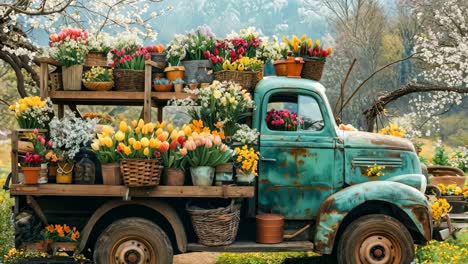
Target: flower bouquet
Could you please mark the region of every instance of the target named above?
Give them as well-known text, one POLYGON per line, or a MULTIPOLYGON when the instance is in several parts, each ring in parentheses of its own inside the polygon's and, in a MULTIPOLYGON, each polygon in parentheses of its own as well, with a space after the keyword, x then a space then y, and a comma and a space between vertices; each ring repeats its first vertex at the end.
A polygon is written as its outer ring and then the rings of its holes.
POLYGON ((86 56, 86 61, 85 59, 84 65, 88 67, 99 66, 103 67, 108 66, 107 56, 111 48, 111 43, 113 42, 112 37, 108 34, 104 32, 100 32, 95 34, 91 34, 88 38, 88 48, 89 52, 86 56))
POLYGON ((15 113, 15 116, 21 129, 46 129, 48 126, 49 121, 50 121, 54 114, 53 107, 52 103, 49 98, 43 100, 38 96, 30 96, 19 100, 13 104, 9 106, 9 110, 15 113))
MULTIPOLYGON (((273 61, 278 61, 283 60, 284 62, 287 57, 289 51, 288 46, 284 43, 279 41, 278 37, 273 36, 271 40, 267 37, 263 37, 259 49, 257 49, 257 58, 265 62, 264 73, 265 76, 271 75, 275 75, 275 70, 273 65, 273 61)), ((280 74, 278 75, 286 75, 286 73, 280 74)), ((286 71, 286 67, 283 67, 285 71, 286 71)))
POLYGON ((58 61, 61 66, 62 64, 62 71, 63 85, 64 89, 75 90, 81 90, 81 77, 83 69, 83 65, 88 51, 88 32, 81 29, 68 28, 63 30, 58 34, 53 34, 49 36, 50 41, 49 44, 51 57, 58 61))
POLYGON ((301 77, 318 81, 320 81, 323 71, 326 59, 332 52, 332 48, 323 48, 320 43, 320 39, 317 39, 312 47, 311 41, 307 40, 307 51, 304 55, 301 50, 302 55, 304 59, 304 65, 302 70, 301 77))
POLYGON ((277 110, 273 109, 268 111, 266 117, 266 121, 269 129, 273 130, 286 131, 297 131, 299 127, 300 127, 304 124, 304 120, 298 116, 296 112, 291 112, 287 110, 277 110))
POLYGON ((260 73, 264 63, 256 58, 242 57, 234 61, 226 60, 223 62, 221 71, 215 71, 214 76, 215 80, 221 81, 231 81, 237 83, 244 88, 249 91, 253 89, 260 78, 259 75, 263 77, 263 73, 260 73))
POLYGON ((154 186, 159 185, 161 172, 160 161, 161 153, 168 151, 169 147, 167 140, 168 135, 162 132, 162 124, 145 123, 141 118, 139 121, 134 120, 130 126, 124 121, 120 123, 119 130, 123 135, 120 134, 117 139, 119 142, 116 149, 122 157, 120 164, 121 171, 123 178, 124 184, 131 187, 154 186))
POLYGON ((117 149, 118 144, 125 139, 125 132, 120 130, 115 132, 113 127, 109 125, 103 125, 101 131, 97 135, 97 139, 94 139, 91 145, 92 150, 95 152, 97 157, 101 164, 102 174, 103 180, 103 184, 108 185, 120 185, 121 183, 120 166, 119 161, 120 163, 121 156, 117 149))
POLYGON ((93 66, 92 68, 84 73, 83 84, 87 89, 95 91, 106 91, 111 90, 114 84, 113 79, 113 70, 111 69, 103 68, 98 66, 96 67, 93 66))
POLYGON ((163 73, 167 65, 166 56, 166 51, 164 45, 160 44, 155 45, 147 46, 146 48, 149 53, 151 57, 151 59, 156 65, 153 69, 153 73, 163 73))
POLYGON ((143 47, 138 46, 134 43, 130 43, 122 47, 117 48, 113 48, 110 52, 112 56, 112 67, 116 69, 114 70, 115 84, 115 88, 118 90, 133 90, 144 91, 144 84, 145 76, 144 72, 145 64, 145 60, 150 60, 150 55, 147 49, 143 47))
POLYGON ((249 125, 242 124, 238 125, 238 129, 234 135, 233 136, 233 143, 236 145, 242 145, 253 146, 258 144, 258 141, 260 134, 257 130, 258 129, 253 129, 248 126, 249 125))
POLYGON ((209 26, 203 25, 183 36, 179 36, 178 42, 185 48, 185 56, 182 60, 182 65, 185 69, 184 81, 187 83, 194 81, 197 83, 212 83, 213 77, 210 72, 212 68, 212 64, 210 60, 205 57, 204 53, 208 51, 212 52, 215 41, 215 35, 209 26))
POLYGON ((77 248, 80 236, 80 232, 78 231, 76 227, 71 227, 65 224, 63 225, 58 224, 52 225, 53 224, 46 226, 42 233, 45 241, 51 241, 50 247, 54 252, 61 251, 70 252, 74 252, 77 248))
POLYGON ((234 150, 234 159, 237 166, 237 182, 243 184, 248 184, 253 183, 254 177, 258 175, 257 171, 257 167, 259 158, 259 153, 255 151, 253 147, 248 147, 246 144, 241 147, 236 147, 234 150))

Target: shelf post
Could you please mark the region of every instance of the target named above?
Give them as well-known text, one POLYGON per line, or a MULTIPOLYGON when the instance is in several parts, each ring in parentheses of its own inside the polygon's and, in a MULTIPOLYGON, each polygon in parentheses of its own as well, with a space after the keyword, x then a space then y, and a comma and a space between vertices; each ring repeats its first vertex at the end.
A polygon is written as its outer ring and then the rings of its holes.
POLYGON ((152 68, 151 64, 146 64, 145 62, 145 73, 144 100, 143 113, 144 121, 147 122, 151 122, 151 87, 152 78, 151 80, 152 71, 152 68))
POLYGON ((40 65, 40 97, 43 99, 47 97, 48 97, 48 63, 44 62, 41 62, 40 65))

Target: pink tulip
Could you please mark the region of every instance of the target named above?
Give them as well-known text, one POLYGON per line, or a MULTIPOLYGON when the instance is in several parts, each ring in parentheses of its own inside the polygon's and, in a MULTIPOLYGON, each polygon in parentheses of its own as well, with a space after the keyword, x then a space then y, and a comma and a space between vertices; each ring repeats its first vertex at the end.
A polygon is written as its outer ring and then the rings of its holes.
POLYGON ((213 145, 212 141, 210 140, 206 140, 205 143, 205 148, 211 148, 213 145))

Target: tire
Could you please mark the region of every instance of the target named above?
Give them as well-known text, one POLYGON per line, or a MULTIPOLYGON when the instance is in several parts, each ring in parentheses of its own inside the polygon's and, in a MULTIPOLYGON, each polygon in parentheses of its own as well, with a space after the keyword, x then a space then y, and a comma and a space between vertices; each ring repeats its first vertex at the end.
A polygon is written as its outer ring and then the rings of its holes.
POLYGON ((397 264, 401 263, 405 264, 413 262, 414 256, 414 245, 412 237, 406 228, 399 221, 392 217, 385 215, 375 214, 360 217, 348 225, 339 240, 337 251, 337 259, 339 264, 386 264, 392 263, 397 264))
POLYGON ((148 220, 140 218, 133 217, 119 220, 108 226, 100 235, 95 245, 93 258, 95 263, 102 264, 116 264, 133 263, 137 264, 141 263, 150 264, 171 264, 173 257, 173 251, 170 240, 165 233, 159 226, 148 220))

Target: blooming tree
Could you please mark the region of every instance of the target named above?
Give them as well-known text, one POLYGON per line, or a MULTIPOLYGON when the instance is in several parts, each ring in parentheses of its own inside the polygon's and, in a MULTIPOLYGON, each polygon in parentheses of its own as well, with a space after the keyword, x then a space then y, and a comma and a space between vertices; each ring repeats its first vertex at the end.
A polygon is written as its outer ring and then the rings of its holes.
POLYGON ((130 31, 145 38, 156 39, 157 33, 151 25, 150 21, 162 15, 173 8, 164 4, 157 11, 152 4, 161 3, 163 0, 105 0, 97 1, 75 0, 15 0, 13 1, 1 1, 0 6, 0 59, 11 66, 17 76, 17 89, 21 96, 26 96, 23 71, 30 75, 36 84, 39 85, 39 77, 32 66, 31 61, 40 51, 37 45, 30 40, 30 36, 47 33, 55 33, 65 27, 76 27, 86 29, 92 34, 97 35, 107 32, 116 33, 122 31, 130 31))

